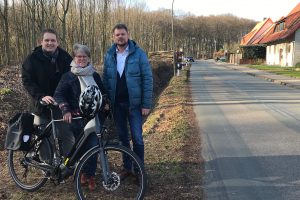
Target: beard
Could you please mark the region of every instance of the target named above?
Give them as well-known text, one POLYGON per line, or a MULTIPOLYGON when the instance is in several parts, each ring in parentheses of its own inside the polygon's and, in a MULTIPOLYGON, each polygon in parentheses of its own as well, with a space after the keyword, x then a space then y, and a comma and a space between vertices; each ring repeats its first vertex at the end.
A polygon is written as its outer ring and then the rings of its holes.
POLYGON ((126 47, 128 44, 128 40, 124 39, 120 39, 122 40, 117 40, 116 42, 117 46, 122 47, 126 47))
POLYGON ((117 46, 122 47, 126 47, 128 43, 126 42, 122 43, 117 43, 117 46))

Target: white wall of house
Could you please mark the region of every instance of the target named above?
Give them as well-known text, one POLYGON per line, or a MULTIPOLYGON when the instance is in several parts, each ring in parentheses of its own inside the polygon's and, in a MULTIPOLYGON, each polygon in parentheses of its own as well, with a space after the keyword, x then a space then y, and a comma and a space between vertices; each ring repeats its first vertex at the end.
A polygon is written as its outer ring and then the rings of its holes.
POLYGON ((295 33, 295 42, 294 55, 293 60, 294 58, 294 66, 298 63, 300 62, 300 29, 298 29, 295 33))
POLYGON ((299 29, 295 32, 295 36, 294 41, 286 43, 281 43, 270 45, 267 46, 266 53, 266 64, 271 65, 291 66, 295 66, 298 63, 300 63, 300 29, 299 29))
POLYGON ((270 45, 267 46, 266 57, 266 64, 271 65, 289 66, 293 66, 294 65, 293 60, 294 46, 294 42, 289 42, 291 43, 282 43, 270 45))

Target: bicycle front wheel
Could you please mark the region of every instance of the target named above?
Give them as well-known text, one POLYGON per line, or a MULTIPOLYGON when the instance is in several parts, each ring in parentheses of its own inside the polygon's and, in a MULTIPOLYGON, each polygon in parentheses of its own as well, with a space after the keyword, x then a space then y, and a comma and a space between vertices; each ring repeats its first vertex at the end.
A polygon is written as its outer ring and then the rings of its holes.
POLYGON ((35 167, 30 164, 33 160, 33 153, 27 153, 27 156, 25 156, 25 152, 9 150, 8 157, 8 165, 10 174, 17 186, 18 186, 22 189, 30 192, 34 192, 40 188, 45 184, 47 180, 46 176, 46 172, 35 167))
POLYGON ((109 145, 104 148, 104 155, 102 152, 102 159, 104 156, 105 163, 103 168, 100 159, 101 149, 97 148, 91 151, 84 156, 80 161, 76 169, 75 176, 75 189, 77 198, 81 200, 86 199, 118 199, 143 199, 145 193, 146 185, 146 174, 140 160, 134 152, 129 149, 122 146, 109 145), (129 174, 125 179, 121 174, 123 170, 123 164, 122 157, 127 156, 130 160, 132 164, 132 168, 129 174), (95 162, 95 158, 97 158, 97 162, 95 175, 90 178, 89 172, 92 169, 95 162), (91 190, 90 184, 91 179, 95 179, 95 184, 96 186, 94 190, 91 190), (103 170, 107 175, 103 174, 103 170))

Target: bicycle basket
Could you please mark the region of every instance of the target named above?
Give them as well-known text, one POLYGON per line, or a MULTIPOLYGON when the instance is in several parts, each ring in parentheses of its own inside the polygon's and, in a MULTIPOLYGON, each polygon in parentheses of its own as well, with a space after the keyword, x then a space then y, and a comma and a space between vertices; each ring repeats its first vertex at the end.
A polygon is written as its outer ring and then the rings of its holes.
POLYGON ((29 150, 30 146, 31 137, 34 130, 33 123, 34 116, 30 113, 25 112, 23 113, 17 113, 14 117, 9 120, 8 125, 7 133, 5 143, 5 148, 9 150, 18 150, 25 151, 29 150))

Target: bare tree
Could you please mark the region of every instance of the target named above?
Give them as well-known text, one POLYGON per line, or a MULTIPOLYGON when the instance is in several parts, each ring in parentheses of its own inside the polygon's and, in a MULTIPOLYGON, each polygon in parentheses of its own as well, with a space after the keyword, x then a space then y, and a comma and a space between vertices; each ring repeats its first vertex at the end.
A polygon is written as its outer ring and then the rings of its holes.
MULTIPOLYGON (((0 55, 0 65, 6 63, 11 63, 11 55, 14 55, 15 62, 21 62, 37 43, 39 32, 45 28, 55 28, 60 35, 61 46, 68 50, 72 49, 73 44, 79 42, 89 46, 93 55, 93 61, 98 64, 102 64, 104 55, 111 43, 111 29, 117 23, 126 23, 130 30, 131 38, 137 42, 141 47, 147 51, 171 50, 171 10, 168 9, 150 12, 145 10, 146 4, 139 0, 92 0, 88 1, 80 0, 73 1, 69 0, 4 0, 0 2, 0 33, 4 36, 0 38, 0 52, 6 52, 0 55)), ((229 51, 233 51, 238 46, 240 38, 254 26, 256 22, 230 15, 214 16, 194 16, 189 14, 178 16, 174 16, 174 28, 175 48, 178 50, 182 48, 188 54, 199 57, 202 56, 211 57, 215 51, 222 49, 229 51)))
POLYGON ((60 20, 62 29, 61 44, 62 47, 66 47, 66 30, 67 32, 66 27, 67 27, 66 23, 67 15, 69 10, 70 0, 58 0, 60 4, 60 7, 59 5, 58 9, 61 8, 62 10, 62 16, 58 15, 59 20, 60 20))
POLYGON ((10 48, 9 50, 10 44, 9 28, 8 15, 8 0, 4 0, 3 10, 1 4, 0 6, 0 14, 3 20, 4 27, 4 33, 5 55, 5 64, 9 65, 10 63, 10 48))

